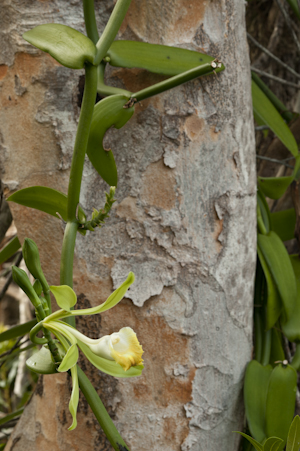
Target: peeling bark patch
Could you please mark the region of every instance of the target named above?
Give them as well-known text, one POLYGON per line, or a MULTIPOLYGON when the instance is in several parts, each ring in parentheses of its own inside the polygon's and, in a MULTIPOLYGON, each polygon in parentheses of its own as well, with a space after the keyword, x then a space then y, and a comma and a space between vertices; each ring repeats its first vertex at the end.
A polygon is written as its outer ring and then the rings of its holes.
POLYGON ((130 270, 134 272, 136 279, 134 283, 130 288, 125 295, 126 298, 130 298, 135 305, 141 307, 144 305, 145 301, 153 296, 161 294, 164 286, 171 286, 175 284, 179 270, 179 265, 174 263, 167 265, 165 261, 149 257, 141 256, 142 257, 126 261, 118 260, 113 267, 111 273, 114 285, 116 289, 126 278, 130 270))
POLYGON ((149 206, 153 206, 167 210, 171 210, 175 206, 176 198, 175 186, 176 184, 175 175, 172 170, 164 166, 163 161, 161 160, 156 163, 149 165, 143 177, 143 183, 141 193, 141 199, 144 204, 149 206))

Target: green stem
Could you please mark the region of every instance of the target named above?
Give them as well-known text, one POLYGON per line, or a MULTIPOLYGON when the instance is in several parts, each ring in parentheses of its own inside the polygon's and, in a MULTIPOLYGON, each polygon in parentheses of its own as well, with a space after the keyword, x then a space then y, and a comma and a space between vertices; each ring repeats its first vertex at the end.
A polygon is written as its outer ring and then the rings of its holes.
MULTIPOLYGON (((73 288, 73 265, 74 255, 76 236, 78 228, 78 222, 68 222, 66 226, 64 236, 62 248, 61 258, 60 277, 60 281, 61 285, 67 285, 73 288)), ((65 321, 71 325, 75 327, 75 319, 71 317, 65 319, 65 321)))
POLYGON ((96 45, 97 49, 97 53, 94 64, 97 66, 103 59, 115 38, 118 32, 126 14, 132 0, 118 0, 115 6, 106 26, 99 40, 96 45))
POLYGON ((112 446, 116 451, 129 451, 128 447, 120 435, 104 406, 96 391, 91 383, 83 371, 77 366, 79 384, 80 388, 92 410, 96 418, 112 446))
POLYGON ((68 193, 68 205, 67 209, 68 221, 76 221, 76 211, 79 200, 83 168, 89 135, 90 128, 93 112, 97 89, 97 68, 94 66, 86 65, 85 70, 85 86, 81 110, 75 143, 70 174, 68 193))
POLYGON ((202 75, 206 75, 212 73, 213 69, 210 62, 189 70, 181 74, 172 77, 159 83, 155 84, 136 93, 132 94, 131 97, 137 101, 140 101, 150 97, 158 94, 167 90, 169 90, 179 85, 187 82, 202 75))
POLYGON ((78 222, 68 222, 65 229, 61 256, 60 277, 60 281, 61 285, 67 285, 73 288, 73 267, 74 253, 76 237, 78 226, 78 222))
POLYGON ((99 40, 99 36, 95 17, 94 4, 94 0, 83 0, 83 6, 85 25, 88 37, 96 44, 99 40))

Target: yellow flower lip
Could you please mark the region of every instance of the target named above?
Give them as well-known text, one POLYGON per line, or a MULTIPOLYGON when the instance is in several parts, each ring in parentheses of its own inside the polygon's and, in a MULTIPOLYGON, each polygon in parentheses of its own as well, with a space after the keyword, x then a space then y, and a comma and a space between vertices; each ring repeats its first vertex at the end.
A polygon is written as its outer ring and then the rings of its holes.
POLYGON ((142 356, 143 350, 138 340, 135 332, 129 327, 124 327, 119 332, 104 336, 95 344, 88 344, 91 351, 95 354, 106 359, 115 361, 122 366, 125 372, 132 366, 140 365, 143 361, 142 356))

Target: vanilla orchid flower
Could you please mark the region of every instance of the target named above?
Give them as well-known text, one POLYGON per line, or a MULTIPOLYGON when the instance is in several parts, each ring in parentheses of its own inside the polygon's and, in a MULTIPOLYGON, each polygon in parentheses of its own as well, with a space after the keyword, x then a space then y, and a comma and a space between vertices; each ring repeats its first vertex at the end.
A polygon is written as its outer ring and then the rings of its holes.
MULTIPOLYGON (((30 331, 30 337, 32 341, 38 344, 45 344, 45 339, 37 338, 36 334, 43 328, 47 329, 53 333, 59 341, 64 350, 65 354, 57 370, 59 372, 71 371, 72 379, 72 391, 69 408, 74 421, 68 430, 74 429, 77 424, 76 416, 79 396, 79 388, 77 370, 78 346, 93 365, 100 370, 110 375, 117 377, 131 377, 140 375, 143 368, 143 362, 142 358, 143 350, 134 331, 129 327, 122 328, 119 332, 115 332, 97 339, 92 339, 81 333, 71 326, 60 320, 68 316, 87 315, 91 315, 103 312, 115 306, 124 296, 127 290, 134 280, 134 275, 131 271, 126 280, 118 289, 114 291, 104 303, 93 308, 85 309, 71 310, 77 301, 76 293, 68 286, 51 286, 50 289, 61 309, 42 320, 30 331)), ((34 370, 33 366, 29 367, 34 370)))

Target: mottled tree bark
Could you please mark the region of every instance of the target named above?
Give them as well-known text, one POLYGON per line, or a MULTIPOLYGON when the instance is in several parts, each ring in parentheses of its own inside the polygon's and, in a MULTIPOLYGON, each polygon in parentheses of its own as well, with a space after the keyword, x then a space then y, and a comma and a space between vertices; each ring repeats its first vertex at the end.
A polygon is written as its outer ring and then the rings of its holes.
MULTIPOLYGON (((102 229, 77 239, 74 286, 81 306, 99 304, 125 277, 130 269, 136 273, 136 282, 119 306, 97 317, 79 323, 80 330, 94 337, 130 326, 136 331, 144 348, 145 370, 139 379, 118 380, 95 371, 83 357, 80 364, 88 373, 131 450, 199 451, 238 450, 239 436, 231 432, 243 428, 242 386, 245 365, 251 357, 252 337, 252 299, 256 249, 255 214, 256 208, 255 151, 250 88, 250 77, 244 18, 245 6, 241 0, 133 0, 118 37, 183 47, 206 52, 221 59, 227 68, 222 74, 199 79, 136 105, 135 115, 122 130, 109 132, 107 139, 115 155, 119 174, 118 199, 110 218, 102 229)), ((81 1, 45 1, 3 0, 1 7, 1 58, 0 63, 1 111, 0 129, 2 142, 1 163, 7 192, 33 185, 44 185, 66 191, 79 107, 83 72, 63 68, 49 56, 38 51, 21 39, 22 33, 40 23, 59 22, 84 31, 81 1)), ((68 407, 70 381, 65 374, 40 378, 36 392, 12 435, 7 450, 38 451, 111 450, 83 398, 80 402, 77 429, 71 432, 66 431, 71 422, 68 407)), ((59 262, 64 224, 40 212, 10 204, 21 241, 27 236, 33 238, 40 248, 44 269, 51 284, 59 284, 59 262)), ((88 212, 101 207, 107 186, 86 160, 81 203, 88 212)), ((109 83, 135 91, 161 79, 144 71, 112 68, 107 75, 109 83)), ((112 0, 95 2, 101 32, 113 7, 112 0)))

